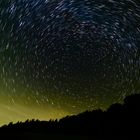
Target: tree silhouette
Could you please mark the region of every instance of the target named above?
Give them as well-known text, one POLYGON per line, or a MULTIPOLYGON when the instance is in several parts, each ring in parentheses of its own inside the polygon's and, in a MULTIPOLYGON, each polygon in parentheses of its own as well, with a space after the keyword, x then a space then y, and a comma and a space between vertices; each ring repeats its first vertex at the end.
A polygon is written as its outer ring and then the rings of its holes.
POLYGON ((36 133, 44 136, 51 135, 56 135, 58 134, 70 136, 71 135, 88 136, 91 140, 93 137, 97 139, 111 137, 115 137, 124 136, 125 138, 131 136, 131 135, 140 137, 139 136, 139 131, 138 127, 140 126, 140 94, 134 94, 136 95, 131 95, 125 98, 123 104, 119 104, 117 103, 110 106, 107 111, 98 110, 88 111, 81 113, 77 115, 69 116, 67 116, 59 120, 42 121, 36 120, 27 120, 24 122, 18 122, 14 125, 12 122, 7 125, 2 126, 0 129, 0 134, 15 134, 22 135, 26 133, 30 136, 31 134, 34 138, 36 133))

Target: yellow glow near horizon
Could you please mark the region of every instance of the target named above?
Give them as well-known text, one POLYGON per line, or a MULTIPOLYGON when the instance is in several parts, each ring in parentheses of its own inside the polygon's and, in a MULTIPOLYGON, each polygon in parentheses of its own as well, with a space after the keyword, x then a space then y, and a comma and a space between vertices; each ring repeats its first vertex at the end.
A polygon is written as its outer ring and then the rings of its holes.
POLYGON ((10 105, 2 104, 0 102, 0 126, 6 124, 8 124, 10 122, 15 122, 13 123, 20 121, 24 121, 28 119, 30 120, 31 119, 48 120, 52 119, 56 119, 56 118, 58 119, 65 116, 66 115, 68 115, 68 113, 64 112, 64 111, 52 108, 47 109, 46 107, 46 109, 33 107, 28 107, 17 104, 13 105, 8 106, 10 105))

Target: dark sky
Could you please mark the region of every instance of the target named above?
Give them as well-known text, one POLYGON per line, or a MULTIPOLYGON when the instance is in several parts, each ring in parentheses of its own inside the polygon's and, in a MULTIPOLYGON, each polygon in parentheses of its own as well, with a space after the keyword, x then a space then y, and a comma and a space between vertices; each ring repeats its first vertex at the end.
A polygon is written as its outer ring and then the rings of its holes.
POLYGON ((0 3, 0 124, 21 120, 21 121, 32 118, 44 120, 62 117, 66 115, 75 114, 86 110, 90 110, 98 108, 106 109, 111 104, 115 102, 121 102, 126 95, 132 94, 140 91, 140 54, 139 50, 140 44, 140 2, 137 0, 76 0, 1 0, 0 3))

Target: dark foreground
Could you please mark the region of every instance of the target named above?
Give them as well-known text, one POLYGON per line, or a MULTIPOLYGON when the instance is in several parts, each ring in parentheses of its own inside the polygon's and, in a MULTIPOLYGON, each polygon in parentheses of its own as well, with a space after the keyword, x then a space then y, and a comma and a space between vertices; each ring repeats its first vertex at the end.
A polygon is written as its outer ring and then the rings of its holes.
POLYGON ((59 120, 60 121, 54 120, 47 121, 31 120, 30 122, 28 119, 25 123, 19 122, 15 124, 11 123, 0 128, 0 137, 6 139, 19 139, 48 140, 82 140, 113 139, 118 139, 116 140, 123 139, 127 139, 131 137, 133 137, 133 139, 140 139, 140 94, 135 94, 137 95, 133 95, 126 97, 123 104, 115 104, 111 105, 109 109, 107 111, 97 110, 91 111, 87 111, 78 115, 74 116, 68 116, 59 120))
POLYGON ((34 140, 89 140, 94 138, 89 136, 71 135, 57 134, 40 134, 36 133, 38 134, 34 133, 21 133, 19 134, 8 134, 2 135, 2 138, 9 139, 24 140, 29 140, 27 139, 34 140))

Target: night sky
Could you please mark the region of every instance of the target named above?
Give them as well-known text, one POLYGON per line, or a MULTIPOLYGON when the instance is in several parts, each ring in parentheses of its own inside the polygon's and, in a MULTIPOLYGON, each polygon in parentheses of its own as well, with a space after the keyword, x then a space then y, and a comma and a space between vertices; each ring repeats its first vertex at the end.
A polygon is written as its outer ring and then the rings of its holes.
POLYGON ((122 101, 126 95, 138 93, 140 89, 140 4, 139 0, 53 0, 0 0, 0 125, 14 121, 22 121, 33 118, 42 120, 46 120, 63 117, 66 115, 77 114, 86 110, 90 110, 99 108, 106 109, 110 104, 122 101))

